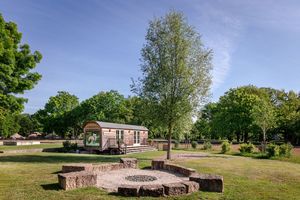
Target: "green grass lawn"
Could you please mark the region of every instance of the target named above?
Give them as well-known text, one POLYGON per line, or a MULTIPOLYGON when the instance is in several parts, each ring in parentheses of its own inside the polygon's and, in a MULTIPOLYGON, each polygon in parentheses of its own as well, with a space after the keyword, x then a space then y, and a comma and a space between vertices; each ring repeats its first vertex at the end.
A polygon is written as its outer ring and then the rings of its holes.
MULTIPOLYGON (((224 176, 225 191, 223 194, 206 192, 198 192, 191 195, 178 197, 170 197, 167 199, 300 199, 300 164, 275 160, 269 160, 227 155, 211 154, 207 157, 192 159, 185 159, 173 161, 179 164, 196 169, 198 172, 218 174, 224 176)), ((62 163, 85 162, 91 163, 112 162, 119 161, 120 156, 91 155, 75 154, 51 153, 32 153, 28 154, 0 154, 0 199, 53 199, 57 200, 72 199, 132 199, 109 194, 102 190, 95 188, 86 188, 69 191, 64 191, 60 189, 57 183, 57 174, 61 169, 62 163)), ((151 152, 127 155, 130 157, 136 157, 139 161, 140 167, 142 168, 150 165, 152 159, 166 154, 160 150, 155 152, 151 152)), ((174 151, 174 153, 183 153, 187 151, 174 151)), ((140 198, 143 199, 152 199, 150 198, 140 198)))
POLYGON ((30 145, 13 146, 9 146, 3 145, 0 146, 0 151, 16 150, 31 149, 36 149, 51 148, 55 148, 62 147, 62 143, 48 143, 44 144, 30 145))

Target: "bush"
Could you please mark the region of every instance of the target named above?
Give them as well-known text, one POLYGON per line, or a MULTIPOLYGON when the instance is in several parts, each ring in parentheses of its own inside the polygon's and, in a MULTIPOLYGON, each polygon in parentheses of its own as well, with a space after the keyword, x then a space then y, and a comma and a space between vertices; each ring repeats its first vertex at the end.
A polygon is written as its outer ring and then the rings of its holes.
POLYGON ((221 147, 222 148, 221 153, 224 153, 222 154, 229 152, 231 149, 231 143, 230 143, 226 140, 222 142, 221 147))
POLYGON ((203 145, 203 149, 206 150, 211 150, 212 149, 212 145, 210 141, 205 141, 203 145))
POLYGON ((251 143, 250 143, 246 144, 248 143, 244 143, 240 145, 239 151, 242 153, 253 153, 255 148, 255 146, 251 143))
POLYGON ((178 148, 180 143, 178 142, 180 141, 176 140, 174 142, 175 148, 178 148))
POLYGON ((63 143, 63 147, 64 151, 68 152, 74 150, 78 149, 77 148, 77 143, 71 143, 71 142, 67 140, 68 141, 64 141, 63 143))
POLYGON ((154 143, 153 139, 149 138, 147 141, 149 145, 153 145, 153 141, 154 143))
POLYGON ((279 146, 275 144, 268 144, 266 150, 268 158, 269 157, 275 157, 279 156, 279 146))
POLYGON ((196 149, 198 144, 197 141, 192 141, 191 144, 192 148, 195 149, 196 149))
POLYGON ((289 157, 291 156, 291 152, 293 148, 293 146, 289 143, 285 143, 287 144, 283 144, 279 146, 279 154, 280 156, 289 157))

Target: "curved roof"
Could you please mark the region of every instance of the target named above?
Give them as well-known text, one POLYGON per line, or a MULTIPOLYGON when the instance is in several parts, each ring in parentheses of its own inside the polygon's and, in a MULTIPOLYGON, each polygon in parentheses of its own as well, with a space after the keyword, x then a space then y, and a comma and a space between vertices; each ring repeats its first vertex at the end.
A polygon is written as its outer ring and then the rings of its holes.
POLYGON ((148 129, 146 127, 142 126, 133 125, 125 124, 112 123, 108 122, 96 121, 92 121, 96 123, 101 127, 104 128, 124 129, 137 130, 148 131, 148 129))

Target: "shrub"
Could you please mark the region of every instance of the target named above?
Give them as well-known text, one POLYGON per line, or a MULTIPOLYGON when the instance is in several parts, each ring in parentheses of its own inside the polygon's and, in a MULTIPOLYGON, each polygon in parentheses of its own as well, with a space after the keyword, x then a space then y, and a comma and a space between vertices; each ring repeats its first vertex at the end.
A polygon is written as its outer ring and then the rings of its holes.
POLYGON ((153 141, 154 143, 153 139, 150 139, 150 137, 147 141, 149 145, 153 145, 153 141))
POLYGON ((268 158, 269 157, 275 157, 279 156, 279 146, 275 144, 268 144, 266 150, 268 158))
POLYGON ((279 155, 282 156, 289 157, 291 156, 291 152, 293 148, 293 147, 294 146, 289 143, 285 143, 287 144, 283 144, 279 146, 279 155))
POLYGON ((77 148, 77 143, 71 143, 71 142, 67 140, 68 141, 64 141, 63 143, 63 147, 64 151, 68 152, 72 150, 76 150, 77 148))
POLYGON ((178 148, 180 143, 178 142, 180 141, 176 140, 174 141, 175 147, 176 148, 178 148))
POLYGON ((192 141, 191 144, 192 148, 196 149, 198 144, 197 141, 192 141))
POLYGON ((203 149, 206 150, 211 150, 212 149, 212 145, 210 141, 205 141, 203 145, 203 149))
POLYGON ((226 140, 222 142, 221 147, 222 148, 221 153, 224 153, 222 154, 229 152, 231 149, 231 143, 230 143, 226 140))
POLYGON ((242 153, 253 153, 255 148, 255 146, 251 143, 250 143, 246 144, 248 143, 244 143, 240 145, 239 151, 242 153))

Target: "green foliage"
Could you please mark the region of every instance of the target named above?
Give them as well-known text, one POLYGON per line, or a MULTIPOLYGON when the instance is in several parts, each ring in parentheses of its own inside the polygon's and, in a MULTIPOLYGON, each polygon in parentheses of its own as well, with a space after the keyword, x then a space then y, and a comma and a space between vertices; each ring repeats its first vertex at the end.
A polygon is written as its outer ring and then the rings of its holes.
POLYGON ((239 151, 242 153, 253 153, 255 149, 255 145, 254 145, 251 143, 244 143, 240 145, 239 151))
POLYGON ((18 132, 20 128, 19 124, 17 122, 17 114, 13 114, 6 110, 0 107, 0 136, 6 138, 7 138, 13 134, 18 132))
MULTIPOLYGON (((154 123, 164 128, 167 132, 167 137, 169 141, 174 137, 174 130, 186 125, 186 121, 191 121, 193 113, 198 109, 199 105, 208 94, 211 83, 211 79, 210 72, 212 67, 211 62, 212 52, 204 48, 199 35, 192 26, 188 25, 186 20, 181 13, 173 12, 169 12, 165 17, 157 18, 150 22, 146 37, 146 43, 142 50, 142 60, 141 70, 144 77, 138 78, 138 83, 134 83, 132 86, 133 91, 145 101, 147 106, 146 112, 152 119, 154 123)), ((170 159, 170 150, 166 158, 170 159)))
POLYGON ((276 121, 275 120, 275 115, 274 108, 269 99, 265 98, 260 98, 256 103, 254 106, 251 114, 253 118, 254 124, 261 128, 263 135, 263 141, 264 145, 266 141, 266 134, 268 130, 275 126, 276 121))
POLYGON ((17 123, 18 123, 20 127, 19 132, 21 135, 26 136, 30 134, 31 132, 36 131, 40 131, 40 126, 41 126, 37 120, 37 119, 33 118, 35 117, 29 114, 21 114, 17 116, 17 123))
POLYGON ((191 144, 192 148, 195 149, 197 148, 198 142, 196 141, 192 141, 191 144))
POLYGON ((231 142, 230 144, 228 140, 226 140, 222 142, 221 147, 222 151, 221 149, 221 153, 224 153, 222 154, 229 152, 231 149, 231 142))
POLYGON ((279 146, 279 155, 285 157, 289 157, 291 156, 291 152, 293 148, 293 147, 294 146, 289 143, 285 143, 287 144, 283 144, 279 146))
POLYGON ((153 141, 154 143, 153 139, 149 138, 148 139, 147 141, 149 145, 153 145, 153 141))
POLYGON ((203 149, 206 150, 211 150, 212 149, 212 145, 210 141, 206 140, 207 141, 204 141, 203 145, 203 149))
POLYGON ((275 157, 279 156, 279 146, 275 144, 271 143, 272 144, 268 144, 266 150, 268 158, 269 157, 275 157))
POLYGON ((174 141, 175 147, 177 150, 179 147, 180 142, 177 140, 174 141))
POLYGON ((36 64, 40 62, 42 56, 37 50, 32 54, 28 44, 20 44, 22 35, 17 29, 17 25, 12 22, 5 22, 1 14, 0 15, 0 81, 0 107, 1 107, 11 114, 23 111, 23 105, 26 100, 17 94, 23 94, 25 90, 29 90, 33 88, 41 78, 41 75, 36 72, 31 72, 36 66, 36 64))
POLYGON ((78 111, 77 115, 80 121, 93 120, 98 120, 111 122, 115 122, 124 123, 129 122, 132 118, 132 111, 128 105, 124 96, 115 91, 112 90, 108 92, 101 92, 86 100, 81 103, 79 107, 74 111, 78 111))
POLYGON ((35 115, 38 120, 42 123, 44 127, 44 131, 50 133, 54 131, 55 132, 60 135, 64 137, 67 132, 69 131, 73 124, 73 119, 69 117, 68 113, 70 112, 79 105, 79 102, 77 97, 76 96, 64 91, 59 91, 57 95, 55 96, 50 97, 43 110, 39 110, 35 115))
POLYGON ((68 152, 77 150, 77 147, 78 149, 77 143, 71 143, 71 142, 67 140, 63 142, 63 148, 65 152, 68 152))

